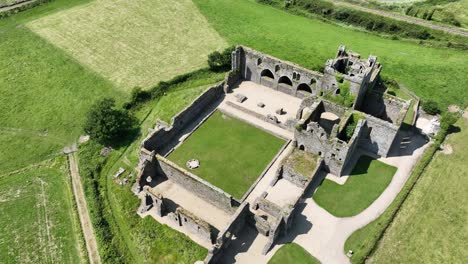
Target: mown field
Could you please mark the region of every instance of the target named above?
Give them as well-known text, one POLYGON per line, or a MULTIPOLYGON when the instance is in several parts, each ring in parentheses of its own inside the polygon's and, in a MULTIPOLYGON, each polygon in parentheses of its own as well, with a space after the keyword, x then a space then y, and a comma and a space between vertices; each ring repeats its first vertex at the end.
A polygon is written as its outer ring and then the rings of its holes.
POLYGON ((53 12, 62 8, 64 4, 71 5, 73 1, 63 1, 57 0, 49 4, 9 18, 0 20, 0 76, 0 126, 0 140, 2 144, 0 172, 4 172, 25 166, 32 162, 36 162, 56 154, 66 145, 74 141, 81 133, 85 114, 94 100, 104 96, 112 95, 121 102, 125 95, 114 88, 112 84, 80 64, 57 48, 30 31, 23 23, 38 16, 45 12, 53 12))
POLYGON ((243 44, 270 54, 280 58, 289 60, 309 68, 317 68, 323 65, 327 59, 334 57, 338 46, 343 44, 366 57, 370 54, 377 55, 383 66, 383 74, 398 81, 424 99, 432 98, 445 106, 452 104, 458 104, 462 106, 468 106, 468 96, 461 96, 466 93, 465 77, 468 73, 468 68, 463 66, 468 59, 468 53, 465 51, 424 47, 412 42, 386 39, 346 27, 342 27, 321 22, 317 20, 292 15, 272 7, 257 3, 253 0, 193 0, 212 25, 231 44, 243 44))
POLYGON ((167 80, 177 75, 195 70, 206 66, 206 57, 211 52, 226 47, 226 42, 212 28, 190 0, 162 1, 141 0, 137 1, 117 0, 101 0, 78 6, 71 9, 35 20, 27 24, 30 29, 65 51, 86 66, 112 82, 117 86, 127 91, 136 86, 147 88, 162 80, 167 80))
POLYGON ((466 160, 468 153, 468 123, 467 119, 461 119, 456 125, 462 130, 448 136, 444 144, 451 144, 454 153, 447 155, 440 151, 435 156, 406 201, 382 239, 377 249, 370 259, 370 263, 465 263, 468 258, 468 250, 464 246, 468 238, 468 231, 466 227, 466 220, 468 216, 468 203, 466 179, 468 172, 468 164, 466 160))
POLYGON ((87 255, 81 233, 81 229, 74 203, 71 186, 64 156, 43 162, 37 167, 30 168, 21 172, 10 175, 0 175, 0 262, 5 263, 87 263, 87 255))
POLYGON ((168 156, 168 159, 174 162, 183 168, 186 168, 186 162, 191 159, 198 159, 200 162, 200 168, 190 171, 240 200, 246 192, 256 180, 269 163, 285 143, 285 141, 242 121, 226 115, 221 112, 217 111, 208 118, 196 131, 168 156))
POLYGON ((332 214, 338 217, 347 217, 357 215, 373 203, 385 189, 391 181, 396 171, 396 168, 379 161, 366 156, 361 156, 352 171, 349 177, 344 185, 340 185, 326 178, 313 196, 313 199, 323 208, 332 214))

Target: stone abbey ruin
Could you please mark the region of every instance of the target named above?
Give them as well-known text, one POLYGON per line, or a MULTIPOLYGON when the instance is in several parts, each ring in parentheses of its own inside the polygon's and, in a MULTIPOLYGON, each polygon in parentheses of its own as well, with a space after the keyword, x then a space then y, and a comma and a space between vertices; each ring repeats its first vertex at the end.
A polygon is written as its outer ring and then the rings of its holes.
MULTIPOLYGON (((352 167, 358 150, 384 157, 388 155, 410 105, 409 101, 384 93, 378 84, 382 66, 375 55, 363 60, 359 54, 346 51, 345 46, 340 46, 335 58, 327 61, 322 74, 239 45, 232 54, 232 68, 223 82, 208 89, 189 106, 173 118, 171 125, 159 122, 142 143, 140 153, 139 176, 133 190, 142 202, 138 212, 143 217, 148 215, 188 235, 199 244, 209 249, 204 263, 224 263, 226 255, 236 243, 240 243, 238 234, 246 225, 256 229, 264 238, 263 255, 269 251, 278 237, 288 233, 294 222, 294 215, 298 202, 312 185, 317 174, 324 171, 338 177, 346 174, 352 167), (197 169, 182 166, 171 161, 169 155, 197 130, 215 111, 240 120, 285 140, 285 144, 242 197, 235 197, 197 175, 197 169), (299 155, 306 166, 296 166, 299 155)), ((204 163, 193 156, 189 163, 202 167, 204 163)), ((219 177, 224 174, 220 170, 219 177)))

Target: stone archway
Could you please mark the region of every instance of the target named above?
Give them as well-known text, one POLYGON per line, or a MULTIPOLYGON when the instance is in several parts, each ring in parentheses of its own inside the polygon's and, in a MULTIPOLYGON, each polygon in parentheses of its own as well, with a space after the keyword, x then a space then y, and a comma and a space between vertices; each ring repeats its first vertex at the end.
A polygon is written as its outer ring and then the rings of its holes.
POLYGON ((274 80, 275 78, 273 73, 269 69, 265 69, 261 71, 260 76, 260 84, 268 87, 273 88, 275 87, 274 80))

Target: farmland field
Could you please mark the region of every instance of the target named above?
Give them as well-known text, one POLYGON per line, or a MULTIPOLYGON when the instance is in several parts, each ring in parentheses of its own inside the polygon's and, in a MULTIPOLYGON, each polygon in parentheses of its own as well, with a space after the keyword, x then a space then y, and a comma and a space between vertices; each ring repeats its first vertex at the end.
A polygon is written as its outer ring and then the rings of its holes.
POLYGON ((225 191, 238 199, 242 198, 245 193, 260 175, 261 173, 285 143, 283 140, 253 126, 217 111, 211 116, 196 131, 168 156, 169 159, 185 169, 186 167, 186 162, 191 159, 198 159, 201 165, 193 173, 225 191))
POLYGON ((195 70, 205 66, 207 56, 210 52, 224 48, 227 44, 212 28, 190 0, 171 1, 167 0, 160 1, 142 0, 135 1, 121 0, 101 0, 95 1, 35 20, 27 24, 30 29, 64 50, 83 64, 125 90, 129 90, 135 86, 147 88, 162 80, 167 80, 177 75, 195 70))
MULTIPOLYGON (((19 168, 49 157, 77 138, 81 132, 85 114, 95 99, 111 95, 120 102, 126 96, 115 89, 113 85, 81 65, 58 49, 26 28, 22 23, 38 13, 30 12, 25 12, 6 19, 0 20, 0 72, 0 141, 2 145, 0 173, 19 168)), ((50 9, 56 5, 65 2, 58 0, 30 11, 39 11, 43 9, 50 9)))
POLYGON ((467 51, 426 47, 408 41, 392 40, 344 27, 329 24, 313 19, 293 15, 269 6, 257 3, 253 0, 193 0, 216 30, 231 44, 243 44, 283 59, 289 60, 308 68, 317 68, 324 65, 326 60, 335 56, 339 45, 344 44, 349 48, 367 58, 369 54, 377 55, 379 60, 383 65, 382 74, 395 79, 424 99, 434 98, 444 107, 452 104, 457 104, 463 107, 468 106, 468 96, 460 96, 466 93, 466 77, 468 73, 468 67, 462 67, 468 59, 467 51))
POLYGON ((468 123, 467 119, 462 119, 455 125, 461 128, 460 132, 448 136, 445 142, 453 147, 453 153, 447 155, 440 151, 435 156, 401 208, 392 224, 388 229, 371 259, 371 263, 465 263, 468 256, 468 251, 465 246, 468 236, 468 231, 466 227, 466 220, 468 216, 468 203, 466 179, 468 172, 468 166, 466 159, 468 152, 468 123))
POLYGON ((67 169, 64 158, 60 157, 53 160, 45 161, 37 168, 31 168, 15 174, 0 176, 0 260, 12 263, 87 263, 87 257, 81 234, 80 224, 75 210, 73 197, 67 169))

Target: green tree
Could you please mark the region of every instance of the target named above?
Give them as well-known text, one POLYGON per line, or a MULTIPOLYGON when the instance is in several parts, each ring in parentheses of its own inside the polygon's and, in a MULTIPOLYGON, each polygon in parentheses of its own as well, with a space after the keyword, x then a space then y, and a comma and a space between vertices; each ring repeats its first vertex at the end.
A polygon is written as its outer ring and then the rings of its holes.
POLYGON ((423 102, 422 107, 425 112, 431 115, 439 114, 441 112, 439 107, 437 103, 438 102, 436 102, 432 100, 427 100, 429 101, 423 102))
POLYGON ((86 120, 84 126, 84 131, 93 139, 102 144, 110 144, 116 140, 125 136, 133 127, 134 123, 134 119, 132 115, 130 115, 128 111, 115 108, 115 100, 111 98, 105 98, 95 103, 87 114, 86 120))
POLYGON ((231 54, 235 47, 229 47, 227 48, 221 52, 215 51, 209 54, 208 57, 208 63, 210 70, 217 72, 220 71, 226 71, 230 70, 231 66, 231 54))

